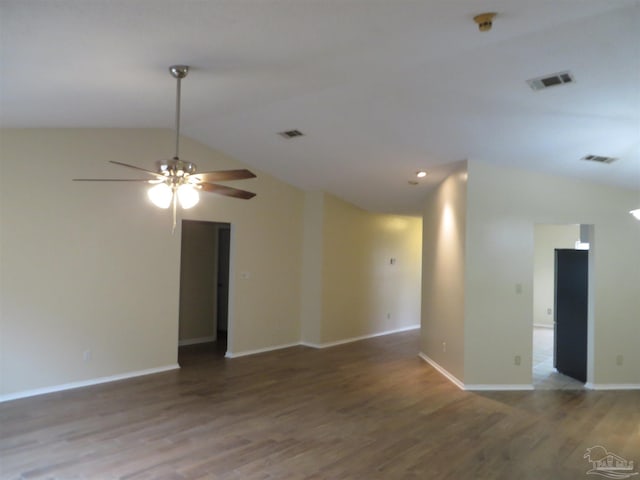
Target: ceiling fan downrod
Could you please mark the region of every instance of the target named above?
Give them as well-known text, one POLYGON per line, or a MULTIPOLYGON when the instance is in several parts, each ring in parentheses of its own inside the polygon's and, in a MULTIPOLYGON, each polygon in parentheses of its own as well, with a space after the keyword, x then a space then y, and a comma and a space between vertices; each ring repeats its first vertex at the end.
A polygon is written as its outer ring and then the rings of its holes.
POLYGON ((174 160, 179 160, 179 148, 180 126, 181 95, 181 80, 186 77, 189 71, 189 66, 185 65, 173 65, 169 67, 170 74, 177 80, 176 101, 175 127, 176 133, 176 143, 174 160))

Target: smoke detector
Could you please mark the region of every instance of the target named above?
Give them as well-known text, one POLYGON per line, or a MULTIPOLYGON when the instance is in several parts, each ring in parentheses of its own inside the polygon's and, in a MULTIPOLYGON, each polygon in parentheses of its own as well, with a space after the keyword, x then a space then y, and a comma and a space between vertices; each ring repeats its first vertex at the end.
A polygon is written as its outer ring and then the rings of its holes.
POLYGON ((478 27, 481 32, 485 32, 491 30, 492 26, 492 22, 496 15, 497 14, 493 12, 488 12, 490 13, 485 13, 477 15, 472 19, 478 24, 478 27))

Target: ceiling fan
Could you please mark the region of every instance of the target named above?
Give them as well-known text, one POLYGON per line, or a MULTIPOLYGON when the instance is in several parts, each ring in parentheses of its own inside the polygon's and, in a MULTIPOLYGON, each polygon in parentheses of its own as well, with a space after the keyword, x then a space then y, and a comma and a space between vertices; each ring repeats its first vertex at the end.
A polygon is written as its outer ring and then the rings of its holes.
POLYGON ((122 162, 112 160, 111 163, 144 172, 151 177, 146 179, 72 179, 76 181, 136 182, 144 182, 153 185, 148 191, 149 198, 156 206, 166 209, 173 206, 173 228, 176 223, 176 211, 178 202, 183 209, 187 209, 196 205, 199 200, 199 191, 209 192, 241 199, 250 199, 254 197, 254 193, 210 182, 249 179, 257 176, 247 169, 227 170, 222 170, 197 173, 195 163, 179 159, 180 120, 181 80, 187 76, 190 67, 184 65, 174 65, 169 68, 170 73, 177 81, 176 104, 176 140, 175 155, 172 159, 157 161, 157 172, 122 162))

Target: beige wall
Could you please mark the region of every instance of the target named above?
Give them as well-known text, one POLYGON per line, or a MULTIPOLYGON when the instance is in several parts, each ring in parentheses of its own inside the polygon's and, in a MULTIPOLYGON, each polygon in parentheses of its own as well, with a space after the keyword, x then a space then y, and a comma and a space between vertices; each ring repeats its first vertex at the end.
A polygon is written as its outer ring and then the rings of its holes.
POLYGON ((322 313, 321 342, 326 343, 403 328, 419 324, 421 272, 421 220, 417 217, 376 214, 362 210, 333 196, 325 194, 323 203, 322 298, 322 313))
POLYGON ((589 380, 597 384, 640 384, 640 350, 636 347, 640 334, 640 223, 627 212, 640 202, 639 192, 496 166, 471 160, 468 165, 466 251, 465 384, 531 384, 531 375, 534 233, 534 224, 594 224, 594 235, 590 255, 592 262, 590 277, 593 298, 591 315, 594 365, 589 380), (514 366, 514 355, 522 355, 522 365, 514 366), (624 355, 624 365, 616 366, 616 355, 624 355), (522 285, 522 293, 517 293, 517 285, 522 285))
MULTIPOLYGON (((195 208, 181 213, 175 234, 171 234, 171 212, 153 207, 147 199, 144 185, 129 183, 73 183, 71 178, 145 178, 134 171, 108 164, 113 159, 151 168, 156 160, 166 158, 173 147, 173 133, 166 130, 140 129, 37 129, 1 131, 1 181, 0 396, 141 371, 176 366, 178 339, 203 335, 199 327, 183 325, 179 334, 181 235, 181 219, 231 224, 231 259, 228 349, 232 355, 297 343, 302 339, 319 344, 408 327, 418 323, 420 303, 421 219, 373 214, 319 192, 306 194, 265 174, 237 185, 258 194, 250 202, 205 194, 195 208)), ((201 171, 243 167, 243 165, 188 138, 181 139, 182 157, 196 162, 201 171)))
POLYGON ((576 224, 572 225, 559 225, 537 224, 534 228, 534 270, 533 293, 533 319, 534 325, 553 326, 554 318, 555 256, 555 248, 574 248, 576 243, 580 238, 580 226, 576 224))
POLYGON ((460 381, 464 381, 464 309, 466 192, 466 163, 459 171, 451 175, 429 194, 426 199, 423 213, 422 302, 421 325, 421 351, 431 359, 444 368, 460 381))
MULTIPOLYGON (((1 130, 0 145, 1 172, 0 179, 0 272, 0 395, 176 364, 178 337, 180 226, 172 236, 170 212, 152 207, 139 183, 71 183, 73 177, 138 177, 134 171, 108 164, 108 160, 118 160, 152 168, 156 160, 166 158, 173 150, 173 133, 167 130, 121 129, 1 130), (91 349, 91 359, 83 362, 83 352, 91 349)), ((300 337, 300 276, 302 252, 303 193, 299 190, 256 171, 258 178, 236 184, 258 194, 249 202, 207 194, 195 208, 186 212, 183 218, 232 223, 229 350, 239 352, 297 342, 300 337)), ((239 163, 185 137, 181 143, 182 156, 197 163, 201 171, 243 167, 239 163)))

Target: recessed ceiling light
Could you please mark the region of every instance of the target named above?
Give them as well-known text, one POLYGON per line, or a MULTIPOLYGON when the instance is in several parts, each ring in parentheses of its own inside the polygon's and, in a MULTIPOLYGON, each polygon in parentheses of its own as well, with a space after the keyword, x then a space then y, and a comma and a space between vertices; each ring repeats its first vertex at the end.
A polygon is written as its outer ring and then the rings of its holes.
POLYGON ((427 172, 422 170, 416 172, 416 177, 419 178, 423 178, 427 176, 427 172))

